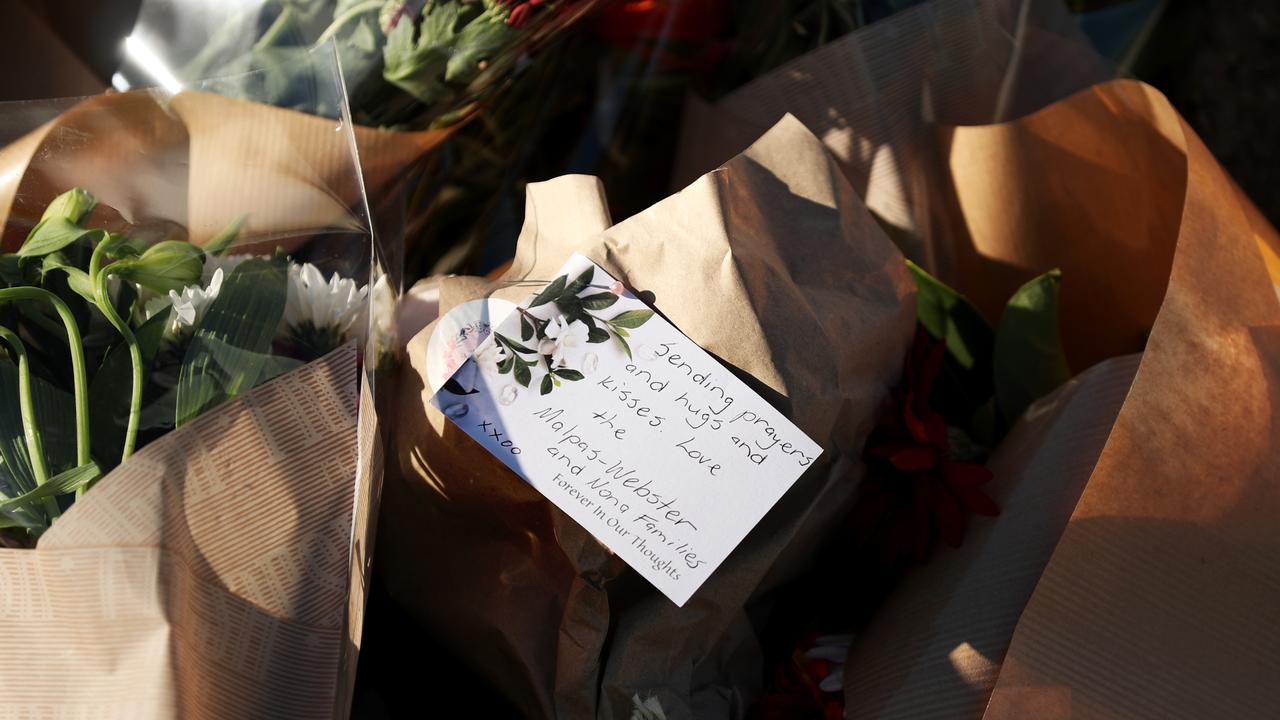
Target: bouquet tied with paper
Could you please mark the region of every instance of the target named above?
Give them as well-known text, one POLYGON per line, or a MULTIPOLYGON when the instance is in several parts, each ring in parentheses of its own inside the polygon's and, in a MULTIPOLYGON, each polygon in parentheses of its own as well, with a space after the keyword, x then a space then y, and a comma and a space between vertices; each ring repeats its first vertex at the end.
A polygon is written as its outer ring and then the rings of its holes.
POLYGON ((794 120, 785 120, 741 156, 641 214, 611 228, 598 182, 575 176, 530 186, 526 219, 513 267, 498 281, 449 277, 442 286, 442 318, 409 342, 382 541, 391 595, 530 717, 615 715, 629 709, 637 693, 696 716, 722 716, 746 705, 762 669, 753 616, 767 611, 773 590, 801 570, 810 551, 852 502, 855 485, 847 475, 911 338, 914 316, 913 286, 899 254, 837 171, 819 141, 794 120), (477 331, 469 312, 493 328, 468 361, 439 364, 477 331), (504 640, 476 645, 476 634, 504 640), (451 577, 446 589, 432 578, 451 577))
MULTIPOLYGON (((330 120, 221 97, 212 82, 202 90, 130 92, 87 99, 0 105, 3 247, 0 257, 0 522, 5 634, 25 650, 0 660, 0 685, 8 711, 32 716, 101 711, 145 717, 208 716, 330 717, 347 713, 362 619, 370 510, 381 478, 374 399, 380 360, 394 344, 388 324, 395 300, 380 250, 375 249, 349 119, 330 120)), ((317 99, 342 105, 335 57, 309 57, 317 99)))

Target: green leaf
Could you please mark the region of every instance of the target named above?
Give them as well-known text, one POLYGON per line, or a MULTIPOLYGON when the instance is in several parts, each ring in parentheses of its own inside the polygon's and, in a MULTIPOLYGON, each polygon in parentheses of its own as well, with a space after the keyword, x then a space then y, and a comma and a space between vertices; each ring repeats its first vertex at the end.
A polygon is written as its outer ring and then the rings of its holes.
POLYGON ((62 271, 67 275, 68 287, 91 303, 97 303, 90 278, 86 272, 75 266, 68 263, 64 255, 60 252, 56 252, 44 257, 42 263, 42 272, 47 273, 55 271, 62 271))
POLYGON ((558 301, 571 301, 576 299, 578 294, 590 284, 594 278, 595 268, 593 266, 586 269, 571 283, 567 285, 559 296, 558 301))
POLYGON ((540 388, 540 394, 543 395, 549 394, 552 390, 553 386, 552 376, 550 374, 543 376, 540 388))
POLYGON ((520 319, 521 327, 521 336, 522 340, 527 341, 531 340, 535 334, 535 330, 532 324, 528 319, 528 318, 522 315, 520 319))
POLYGON ((1002 316, 995 342, 994 362, 996 403, 1001 417, 1010 425, 1022 414, 1028 405, 1051 392, 1069 379, 1070 374, 1059 336, 1057 310, 1061 271, 1053 270, 1022 286, 1009 301, 1002 316))
POLYGON ((974 307, 960 294, 933 277, 913 262, 906 260, 908 267, 917 285, 917 313, 920 324, 936 339, 945 341, 950 354, 963 368, 970 370, 981 366, 990 355, 994 340, 992 330, 974 307))
POLYGON ((559 276, 530 301, 528 308, 532 308, 540 306, 552 301, 562 294, 566 286, 567 276, 559 276))
POLYGON ((512 38, 519 31, 502 21, 494 21, 483 17, 478 20, 469 23, 464 27, 455 44, 455 51, 448 60, 445 75, 445 82, 457 84, 470 83, 483 69, 486 62, 499 54, 502 50, 510 45, 512 38))
POLYGON ((571 381, 578 381, 584 379, 584 375, 580 371, 569 369, 556 369, 554 372, 555 375, 563 379, 571 381))
POLYGON ((181 427, 202 413, 252 387, 257 381, 263 369, 276 331, 284 312, 286 300, 286 265, 280 260, 249 259, 239 264, 224 281, 218 296, 210 305, 204 318, 194 332, 180 371, 174 426, 181 427))
MULTIPOLYGON (((100 458, 119 458, 125 437, 132 387, 131 363, 128 345, 119 341, 106 354, 100 367, 93 377, 89 390, 91 442, 94 455, 100 458)), ((172 309, 167 308, 145 322, 133 332, 142 354, 144 367, 151 367, 159 350, 172 309)), ((174 414, 171 410, 164 421, 166 426, 174 420, 174 414)))
POLYGON ((603 292, 587 296, 581 299, 582 306, 588 310, 601 310, 606 309, 617 302, 618 296, 610 292, 603 292))
POLYGON ((595 343, 595 344, 608 342, 610 337, 609 332, 601 328, 596 328, 594 327, 589 329, 588 338, 588 343, 595 343))
POLYGON ((31 232, 17 254, 21 257, 40 257, 62 249, 88 235, 105 235, 104 231, 87 229, 65 218, 54 216, 40 221, 31 232))
POLYGON ((513 354, 509 354, 506 359, 499 363, 498 369, 500 374, 509 374, 515 366, 516 356, 513 354))
POLYGON ((509 349, 524 354, 533 354, 535 351, 524 345, 496 332, 494 334, 496 342, 503 344, 509 349))
POLYGON ((514 369, 514 378, 519 384, 527 388, 531 380, 530 364, 523 362, 517 362, 514 369))
POLYGON ((70 469, 51 478, 45 483, 19 496, 0 502, 0 510, 8 510, 42 500, 72 493, 96 480, 102 473, 96 463, 91 463, 70 469))
POLYGON ((204 251, 189 243, 181 241, 163 241, 150 247, 139 256, 114 263, 110 268, 113 274, 159 293, 167 293, 172 290, 179 291, 198 282, 202 275, 204 251))
POLYGON ((21 258, 15 254, 0 255, 0 281, 10 287, 23 284, 24 279, 24 275, 21 264, 21 258))
POLYGON ((620 344, 622 348, 627 355, 629 359, 633 358, 631 349, 628 342, 625 340, 625 336, 622 332, 618 332, 615 336, 616 341, 620 344))
POLYGON ((389 33, 383 51, 383 79, 429 106, 448 97, 450 91, 443 81, 456 39, 455 27, 459 16, 459 6, 451 2, 435 4, 422 20, 416 43, 414 39, 414 24, 403 19, 389 33))
POLYGON ((207 243, 203 249, 206 254, 217 257, 223 256, 227 252, 238 237, 241 229, 248 218, 248 214, 242 214, 207 243))
POLYGON ((634 329, 638 328, 644 325, 655 313, 651 310, 646 309, 644 310, 632 310, 623 312, 609 320, 612 325, 625 328, 634 329))
POLYGON ((84 189, 77 187, 63 193, 54 199, 46 208, 40 220, 57 217, 66 220, 73 224, 79 224, 91 213, 98 203, 93 195, 84 189))

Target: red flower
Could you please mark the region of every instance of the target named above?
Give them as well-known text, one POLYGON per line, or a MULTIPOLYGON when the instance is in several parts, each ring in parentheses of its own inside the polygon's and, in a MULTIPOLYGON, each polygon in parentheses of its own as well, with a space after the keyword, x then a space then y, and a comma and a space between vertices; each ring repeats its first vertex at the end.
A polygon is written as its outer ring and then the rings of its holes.
POLYGON ((727 54, 728 45, 717 38, 729 26, 730 4, 727 0, 615 0, 602 5, 594 27, 598 34, 619 48, 639 53, 642 57, 656 58, 664 69, 707 68, 714 66, 727 54))
POLYGON ((997 516, 1000 508, 980 488, 992 479, 992 473, 982 465, 952 459, 947 426, 941 415, 929 406, 929 397, 945 356, 945 343, 933 342, 920 328, 907 357, 902 380, 892 393, 879 423, 871 433, 862 457, 869 470, 851 519, 861 543, 879 550, 885 563, 896 564, 903 560, 923 561, 928 557, 939 538, 955 548, 961 545, 970 514, 997 516))
POLYGON ((831 661, 810 657, 819 640, 817 634, 809 634, 802 641, 785 664, 776 671, 767 693, 757 702, 749 716, 754 720, 842 720, 844 707, 842 690, 826 691, 819 686, 831 673, 833 669, 831 661))

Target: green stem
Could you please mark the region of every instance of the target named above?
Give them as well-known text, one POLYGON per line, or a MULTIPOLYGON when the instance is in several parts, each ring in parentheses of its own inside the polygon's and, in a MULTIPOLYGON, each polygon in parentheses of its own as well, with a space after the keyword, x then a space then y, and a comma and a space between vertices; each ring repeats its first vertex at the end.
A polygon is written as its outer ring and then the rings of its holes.
MULTIPOLYGON (((42 437, 37 426, 33 401, 29 360, 25 346, 17 334, 5 327, 0 327, 0 338, 10 346, 17 361, 20 410, 29 460, 37 486, 45 484, 49 478, 49 474, 45 459, 42 437)), ((60 510, 55 498, 44 498, 44 505, 51 522, 60 515, 60 510)))
POLYGON ((372 11, 377 12, 382 6, 385 0, 369 0, 351 8, 335 19, 321 34, 315 42, 317 47, 332 38, 348 24, 359 17, 372 11))
POLYGON ((253 45, 253 50, 260 50, 271 47, 284 33, 293 19, 295 12, 292 6, 285 6, 262 37, 253 45))
POLYGON ((116 310, 107 290, 107 279, 111 273, 109 268, 102 268, 102 258, 106 254, 111 243, 105 241, 98 244, 90 260, 89 273, 93 286, 97 307, 121 335, 129 350, 132 373, 132 386, 129 415, 121 458, 122 463, 134 453, 140 418, 143 384, 143 363, 141 349, 131 328, 116 310))
POLYGON ((72 363, 77 437, 77 465, 84 465, 90 463, 90 445, 87 377, 85 356, 80 332, 73 314, 64 301, 56 295, 42 288, 24 286, 0 289, 0 302, 28 300, 43 301, 52 304, 65 326, 72 363))

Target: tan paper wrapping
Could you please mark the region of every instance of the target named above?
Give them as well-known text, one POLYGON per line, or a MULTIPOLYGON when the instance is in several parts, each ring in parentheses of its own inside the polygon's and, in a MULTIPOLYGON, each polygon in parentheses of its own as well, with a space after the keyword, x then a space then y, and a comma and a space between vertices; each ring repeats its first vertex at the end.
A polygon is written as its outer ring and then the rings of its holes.
POLYGON ((72 186, 86 187, 105 206, 94 219, 113 229, 130 226, 131 232, 152 235, 155 240, 181 236, 198 244, 207 241, 242 215, 248 215, 237 246, 241 252, 273 252, 276 245, 301 236, 330 235, 337 243, 367 232, 362 193, 368 193, 378 229, 401 227, 394 202, 407 169, 423 161, 448 131, 401 133, 354 127, 355 148, 346 133, 335 131, 340 121, 189 90, 168 98, 160 92, 137 91, 89 97, 0 151, 0 219, 6 220, 1 246, 10 252, 18 247, 51 199, 72 186))
MULTIPOLYGON (((771 590, 803 570, 817 542, 849 507, 856 484, 837 459, 857 451, 896 375, 914 327, 914 295, 901 258, 815 137, 789 117, 739 157, 656 206, 595 236, 605 214, 596 183, 575 177, 532 186, 515 265, 502 280, 532 283, 507 292, 525 296, 549 279, 571 251, 582 252, 625 281, 694 340, 729 365, 827 450, 823 464, 802 477, 683 609, 677 608, 429 406, 423 375, 428 328, 410 343, 396 435, 398 465, 389 476, 380 543, 389 592, 465 663, 485 675, 529 717, 626 717, 634 695, 658 697, 668 718, 742 717, 762 680, 761 658, 752 618, 768 608, 771 590)), ((443 312, 460 299, 447 282, 441 292, 443 312)))
MULTIPOLYGON (((991 188, 1019 188, 1017 220, 1001 222, 960 197, 961 213, 969 227, 1006 227, 982 253, 1012 260, 1028 245, 1043 244, 1040 253, 1106 272, 1134 287, 1167 285, 1134 384, 1078 505, 1018 625, 986 715, 991 718, 1038 717, 1270 717, 1280 703, 1280 624, 1273 620, 1280 598, 1280 543, 1274 530, 1280 508, 1280 427, 1273 417, 1280 404, 1280 308, 1260 248, 1276 248, 1276 237, 1160 93, 1135 82, 1115 82, 1095 88, 1007 127, 957 129, 951 139, 951 175, 956 188, 970 186, 981 176, 991 188), (1150 261, 1119 267, 1133 247, 1151 244, 1150 261), (1016 156, 1040 163, 972 164, 964 159, 1016 156)), ((1132 322, 1128 303, 1086 320, 1096 339, 1132 322)))
MULTIPOLYGON (((1056 501, 1018 511, 1018 498, 1070 475, 1029 476, 1034 459, 1061 453, 1072 441, 1053 433, 1029 456, 997 454, 997 493, 1011 504, 999 521, 976 526, 981 545, 941 555, 907 581, 853 651, 844 674, 851 717, 970 717, 980 715, 994 686, 988 717, 1268 717, 1280 703, 1280 625, 1268 620, 1280 596, 1274 537, 1280 445, 1274 420, 1280 350, 1276 337, 1280 247, 1276 235, 1159 93, 1136 83, 1111 83, 1085 91, 1017 122, 939 131, 937 123, 988 123, 1025 115, 1079 82, 1098 78, 1090 54, 1067 33, 1043 32, 1054 24, 1044 3, 982 3, 998 11, 985 16, 1008 30, 1011 43, 989 42, 970 25, 943 22, 957 2, 935 0, 798 60, 714 105, 692 105, 681 148, 695 172, 782 112, 794 112, 818 133, 882 219, 911 232, 898 241, 974 300, 991 321, 1017 285, 1052 267, 1063 268, 1061 320, 1069 360, 1076 372, 1111 357, 1146 350, 1139 372, 1085 489, 1068 484, 1056 501), (989 540, 1018 526, 1034 531, 1012 544, 1038 549, 1014 558, 989 540), (1015 634, 1013 624, 1032 587, 1036 587, 1015 634), (1079 495, 1081 503, 1064 531, 1064 515, 1079 495)), ((1075 457, 1075 474, 1100 455, 1092 445, 1075 457)), ((1111 426, 1103 412, 1086 427, 1111 426)), ((1027 437, 1029 422, 1009 440, 1027 437)))
POLYGON ((0 660, 0 718, 65 717, 118 718, 327 718, 346 714, 338 705, 352 679, 338 672, 351 625, 359 626, 360 607, 350 607, 351 536, 358 467, 367 460, 368 437, 357 443, 358 377, 355 348, 349 345, 308 366, 255 389, 154 442, 103 479, 41 538, 35 550, 0 550, 0 630, 8 647, 0 660))
POLYGON ((1137 369, 1140 355, 1112 359, 1088 370, 1030 408, 987 463, 996 478, 989 489, 1003 511, 998 519, 973 523, 961 548, 936 554, 927 565, 915 568, 893 589, 862 636, 852 645, 844 671, 847 718, 875 719, 979 718, 1021 612, 1050 556, 1101 453, 1137 369))
MULTIPOLYGON (((932 148, 921 140, 932 131, 935 122, 958 124, 987 123, 1017 117, 1110 76, 1059 0, 933 0, 910 8, 846 36, 750 82, 712 105, 691 97, 686 105, 674 176, 677 186, 714 168, 752 142, 785 114, 793 114, 824 141, 867 206, 891 227, 918 234, 931 199, 920 168, 933 160, 932 148)), ((930 267, 947 259, 932 257, 932 246, 910 245, 914 258, 930 267)))

